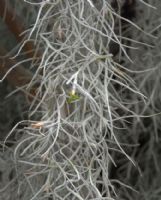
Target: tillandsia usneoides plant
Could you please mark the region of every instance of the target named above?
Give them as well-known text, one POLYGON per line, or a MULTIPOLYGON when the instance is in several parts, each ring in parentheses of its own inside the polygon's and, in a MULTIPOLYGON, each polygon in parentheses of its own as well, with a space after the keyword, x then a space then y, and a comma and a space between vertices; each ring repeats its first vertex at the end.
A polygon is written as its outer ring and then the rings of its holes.
MULTIPOLYGON (((127 154, 119 141, 119 137, 123 130, 127 128, 127 124, 126 120, 134 117, 139 120, 139 115, 135 108, 135 101, 145 102, 145 97, 136 86, 134 81, 129 75, 129 69, 120 64, 120 60, 132 63, 132 59, 127 52, 127 48, 132 49, 132 45, 128 46, 128 41, 135 42, 135 41, 122 36, 122 21, 134 27, 143 34, 152 37, 150 33, 146 32, 134 23, 122 16, 120 11, 123 4, 121 1, 116 1, 116 7, 113 7, 113 1, 103 0, 58 0, 30 1, 24 0, 37 14, 35 21, 31 28, 26 31, 27 36, 22 46, 29 41, 33 40, 38 50, 34 55, 39 57, 39 62, 33 58, 31 68, 34 73, 32 80, 27 87, 29 91, 36 82, 37 84, 30 108, 30 120, 36 114, 40 118, 36 121, 28 121, 28 125, 21 131, 24 133, 14 151, 14 156, 17 172, 17 176, 19 181, 18 194, 23 200, 53 200, 113 200, 119 198, 115 189, 115 183, 130 188, 119 180, 110 179, 111 168, 116 165, 112 155, 115 151, 124 155, 126 159, 135 166, 135 161, 127 154), (111 49, 114 44, 119 50, 119 56, 115 60, 111 49)), ((137 4, 146 3, 140 0, 137 4)))

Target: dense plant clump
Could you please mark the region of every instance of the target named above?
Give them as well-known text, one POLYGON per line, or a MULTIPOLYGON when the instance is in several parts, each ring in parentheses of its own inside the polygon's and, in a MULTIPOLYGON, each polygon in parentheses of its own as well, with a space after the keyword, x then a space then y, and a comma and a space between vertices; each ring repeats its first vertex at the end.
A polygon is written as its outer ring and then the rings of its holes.
POLYGON ((28 14, 26 25, 28 29, 20 35, 21 44, 12 51, 12 58, 18 59, 18 63, 13 63, 12 68, 1 77, 2 83, 10 72, 16 68, 23 78, 23 86, 21 81, 14 82, 18 87, 16 91, 22 91, 26 97, 26 108, 27 117, 21 117, 18 123, 16 122, 2 144, 2 149, 8 158, 2 157, 3 169, 7 166, 9 178, 4 180, 5 186, 0 191, 5 199, 38 200, 107 200, 124 199, 133 200, 139 198, 149 200, 157 199, 161 196, 159 175, 161 164, 159 160, 160 122, 160 55, 159 51, 160 45, 160 12, 161 2, 156 0, 142 1, 129 0, 125 1, 113 0, 58 0, 30 1, 24 0, 23 4, 15 0, 14 5, 19 11, 20 16, 23 11, 28 14), (24 65, 23 73, 18 69, 19 65, 24 65), (8 140, 14 140, 12 145, 7 144, 8 140), (12 193, 13 197, 8 193, 12 193))

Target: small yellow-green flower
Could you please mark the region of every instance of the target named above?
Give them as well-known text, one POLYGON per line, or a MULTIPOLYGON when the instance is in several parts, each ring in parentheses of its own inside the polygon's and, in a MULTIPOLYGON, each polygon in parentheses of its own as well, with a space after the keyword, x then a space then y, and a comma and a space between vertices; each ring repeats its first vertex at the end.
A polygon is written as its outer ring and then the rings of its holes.
POLYGON ((75 102, 75 101, 80 99, 80 96, 75 93, 76 92, 71 91, 69 94, 69 96, 67 100, 68 103, 72 103, 75 102))

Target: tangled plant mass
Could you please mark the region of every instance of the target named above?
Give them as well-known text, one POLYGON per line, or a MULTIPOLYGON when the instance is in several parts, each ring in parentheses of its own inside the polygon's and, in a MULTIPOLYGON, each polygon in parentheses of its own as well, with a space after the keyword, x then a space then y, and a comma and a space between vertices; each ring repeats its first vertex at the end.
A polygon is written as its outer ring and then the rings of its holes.
MULTIPOLYGON (((18 194, 16 186, 14 189, 18 197, 25 200, 34 200, 38 199, 49 200, 53 199, 58 200, 109 200, 120 199, 124 192, 119 194, 120 188, 123 187, 128 196, 131 191, 137 193, 121 176, 117 175, 113 172, 115 168, 120 167, 121 163, 124 173, 134 167, 139 175, 139 169, 135 162, 132 149, 139 144, 129 140, 130 125, 134 122, 138 123, 145 112, 138 111, 139 105, 146 105, 147 98, 141 93, 137 83, 136 71, 127 66, 133 62, 132 51, 136 51, 136 47, 137 43, 145 48, 151 48, 152 45, 143 41, 135 40, 127 37, 132 35, 132 29, 148 38, 154 38, 153 34, 140 28, 140 26, 121 15, 121 8, 127 2, 115 1, 116 7, 113 6, 114 1, 81 0, 77 1, 70 0, 34 1, 23 1, 35 8, 37 15, 34 23, 31 28, 26 31, 26 39, 22 45, 16 56, 20 53, 23 46, 29 41, 34 41, 36 48, 30 69, 34 73, 31 81, 26 87, 26 91, 31 91, 33 87, 36 87, 30 103, 29 120, 23 121, 17 125, 26 123, 28 125, 17 131, 23 133, 14 149, 14 159, 18 183, 18 194), (126 169, 125 164, 130 167, 126 169)), ((155 9, 152 4, 139 0, 137 5, 147 6, 148 9, 155 9)), ((17 126, 8 134, 11 135, 17 126)))

